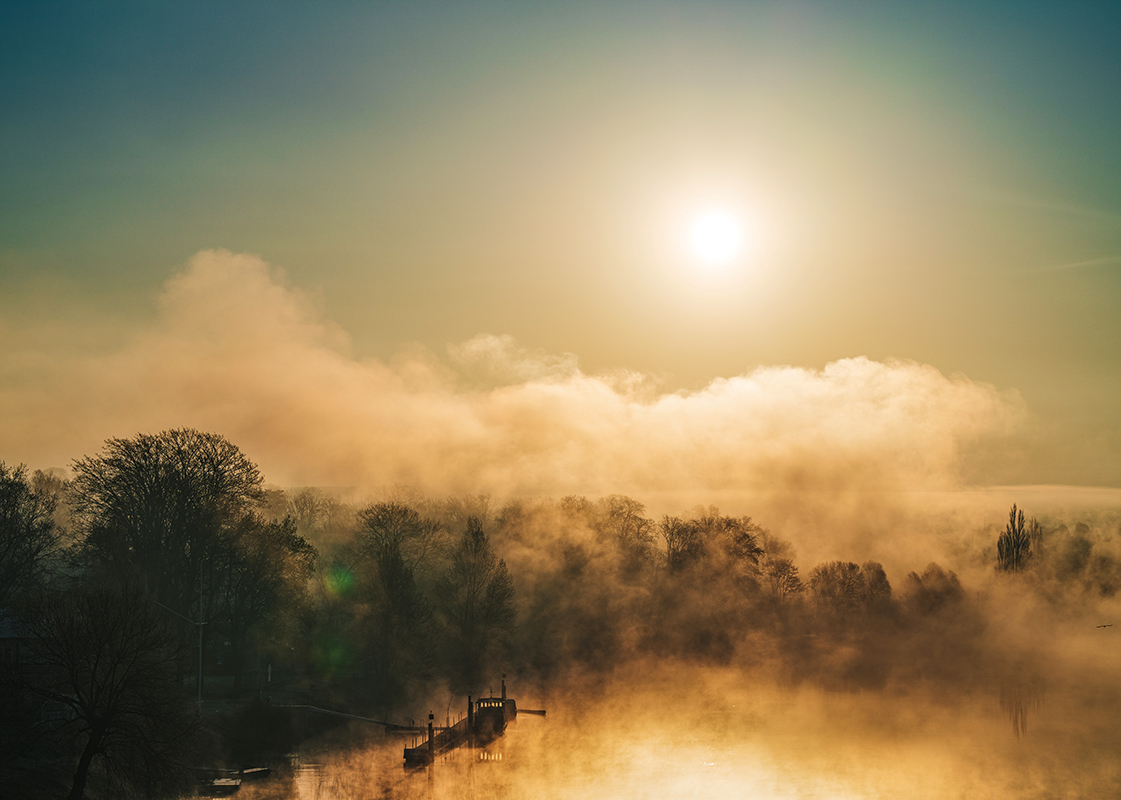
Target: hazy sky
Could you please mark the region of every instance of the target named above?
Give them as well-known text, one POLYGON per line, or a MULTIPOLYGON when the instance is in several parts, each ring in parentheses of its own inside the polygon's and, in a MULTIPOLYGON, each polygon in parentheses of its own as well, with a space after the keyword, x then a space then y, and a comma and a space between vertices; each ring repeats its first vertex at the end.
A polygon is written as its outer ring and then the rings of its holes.
MULTIPOLYGON (((1016 428, 1005 455, 995 448, 966 479, 1121 486, 1121 7, 1116 3, 567 3, 289 3, 275 2, 3 3, 0 9, 0 459, 59 466, 108 438, 183 423, 220 429, 266 466, 286 418, 308 449, 318 420, 362 417, 380 452, 438 451, 425 435, 467 450, 512 421, 506 403, 519 390, 538 433, 563 416, 553 441, 525 445, 550 465, 576 425, 587 442, 677 430, 698 435, 703 420, 721 419, 727 432, 765 405, 797 407, 789 423, 805 433, 839 402, 834 425, 879 428, 908 475, 955 458, 941 451, 1016 428), (688 252, 686 237, 696 214, 718 207, 743 224, 745 245, 733 262, 711 269, 688 252), (584 398, 551 416, 526 396, 545 384, 584 398), (467 369, 499 356, 514 375, 467 369), (303 418, 318 391, 336 405, 303 418), (289 348, 246 344, 268 333, 289 348), (607 413, 590 396, 630 403, 607 413), (886 426, 876 414, 906 395, 886 426), (929 417, 911 396, 932 397, 929 417), (939 452, 906 456, 912 445, 939 452)), ((359 439, 332 431, 349 455, 321 471, 294 469, 298 447, 273 461, 273 480, 340 481, 349 467, 369 472, 359 439)), ((489 457, 512 473, 524 439, 508 432, 489 457)), ((571 459, 571 471, 605 463, 597 443, 571 459)), ((662 458, 700 467, 664 442, 662 458)), ((571 480, 561 487, 612 491, 612 486, 571 480)), ((845 455, 865 451, 834 429, 845 455)), ((416 479, 406 467, 370 479, 416 479)))

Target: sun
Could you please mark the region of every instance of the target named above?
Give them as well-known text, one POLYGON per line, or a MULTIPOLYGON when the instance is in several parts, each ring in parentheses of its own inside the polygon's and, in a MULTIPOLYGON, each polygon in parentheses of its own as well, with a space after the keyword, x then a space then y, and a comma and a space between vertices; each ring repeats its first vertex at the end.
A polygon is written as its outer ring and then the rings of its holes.
POLYGON ((729 262, 740 252, 743 242, 743 232, 741 223, 731 214, 722 210, 711 210, 695 218, 689 230, 689 244, 692 252, 704 263, 711 266, 717 266, 729 262))

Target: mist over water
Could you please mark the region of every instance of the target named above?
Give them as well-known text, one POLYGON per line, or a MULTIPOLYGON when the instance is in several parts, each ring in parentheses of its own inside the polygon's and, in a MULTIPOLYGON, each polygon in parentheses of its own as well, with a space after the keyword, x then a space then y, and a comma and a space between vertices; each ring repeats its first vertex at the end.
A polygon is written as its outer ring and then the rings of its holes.
POLYGON ((1107 710, 1118 697, 1115 683, 1049 683, 1046 698, 1028 712, 1028 730, 1018 737, 997 693, 974 687, 937 695, 920 688, 850 693, 786 686, 733 671, 654 667, 641 679, 614 679, 596 686, 574 686, 549 698, 548 718, 521 718, 487 752, 462 750, 437 760, 431 769, 405 770, 401 765, 401 737, 367 733, 364 745, 316 752, 312 742, 302 768, 268 785, 246 786, 241 797, 343 800, 376 796, 466 798, 705 797, 726 796, 770 798, 1030 798, 1115 796, 1121 782, 1116 746, 1121 740, 1121 723, 1107 710))
MULTIPOLYGON (((460 750, 438 760, 431 770, 404 770, 401 748, 414 744, 413 737, 387 734, 359 723, 301 744, 302 767, 267 786, 247 787, 242 796, 334 800, 368 797, 507 798, 661 797, 858 798, 1000 798, 1115 797, 1121 789, 1121 722, 1115 712, 1121 700, 1120 600, 1112 584, 1093 583, 1074 558, 1084 539, 1103 564, 1117 553, 1120 517, 1111 505, 1077 512, 1089 524, 1047 513, 1046 562, 1030 576, 994 574, 991 561, 998 526, 994 522, 937 530, 975 512, 970 502, 953 513, 940 511, 914 543, 936 542, 962 577, 963 597, 959 605, 919 613, 915 584, 892 568, 893 595, 904 617, 847 619, 824 610, 743 635, 721 665, 706 657, 652 657, 621 651, 581 668, 570 664, 546 676, 529 670, 509 676, 510 692, 522 708, 545 707, 545 718, 523 716, 486 751, 460 750)), ((536 545, 519 552, 517 539, 495 533, 495 543, 518 576, 523 603, 551 591, 547 576, 564 542, 582 533, 557 521, 554 505, 542 501, 518 517, 536 545)), ((465 700, 443 691, 403 715, 424 720, 429 710, 454 722, 465 700)), ((716 593, 679 596, 681 606, 704 602, 718 609, 726 600, 716 593)), ((545 641, 576 636, 557 621, 540 635, 545 641)), ((594 596, 569 598, 569 608, 603 601, 594 596)), ((578 596, 588 588, 576 580, 559 589, 578 596)))

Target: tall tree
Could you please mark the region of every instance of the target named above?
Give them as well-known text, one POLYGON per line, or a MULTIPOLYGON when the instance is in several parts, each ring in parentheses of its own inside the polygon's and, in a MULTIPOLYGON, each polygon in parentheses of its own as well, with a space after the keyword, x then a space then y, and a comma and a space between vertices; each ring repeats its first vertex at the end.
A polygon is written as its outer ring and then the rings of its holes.
POLYGON ((852 562, 831 561, 815 566, 810 572, 808 578, 810 588, 819 609, 835 611, 852 611, 862 607, 866 596, 866 587, 864 575, 860 567, 852 562))
POLYGON ((764 581, 764 588, 779 605, 783 605, 790 598, 798 595, 803 591, 804 586, 798 575, 798 569, 791 558, 772 558, 768 556, 762 561, 762 573, 764 581))
POLYGON ((704 554, 704 543, 701 537, 701 529, 695 522, 674 516, 664 515, 657 527, 658 534, 664 542, 666 565, 670 572, 676 572, 699 559, 704 554))
POLYGON ((26 467, 22 465, 10 468, 0 461, 0 608, 6 608, 21 590, 26 590, 39 583, 49 558, 58 545, 59 535, 53 520, 56 502, 53 493, 32 486, 27 477, 26 467))
POLYGON ((391 502, 372 504, 358 512, 358 543, 360 550, 377 559, 380 555, 394 552, 401 557, 411 572, 427 572, 435 558, 442 555, 447 543, 447 529, 440 522, 420 515, 417 511, 401 503, 391 502))
POLYGON ((1023 512, 1014 503, 1009 514, 1009 519, 1004 531, 998 538, 997 544, 998 550, 998 568, 1003 571, 1018 572, 1023 570, 1031 556, 1031 532, 1026 529, 1023 512))
POLYGON ((418 588, 412 567, 406 562, 397 543, 388 541, 360 564, 360 574, 364 579, 360 591, 367 613, 359 623, 364 642, 362 667, 373 689, 371 698, 377 706, 385 707, 401 701, 410 686, 431 676, 435 658, 436 631, 433 606, 418 588))
POLYGON ((202 560, 209 558, 220 544, 222 527, 262 501, 262 478, 257 468, 237 447, 219 435, 188 429, 174 429, 155 434, 140 434, 131 439, 109 439, 100 455, 75 460, 72 491, 77 523, 85 537, 86 551, 94 563, 118 574, 135 573, 147 580, 158 601, 183 614, 200 611, 199 577, 202 560))
POLYGON ((190 704, 178 671, 180 653, 162 614, 148 595, 135 584, 115 585, 105 584, 53 594, 34 604, 23 616, 37 668, 28 674, 25 689, 41 700, 65 709, 53 734, 60 738, 60 747, 72 741, 80 750, 68 800, 81 800, 94 761, 99 758, 108 775, 125 777, 149 797, 176 791, 190 770, 180 759, 184 742, 193 725, 190 704))
POLYGON ((241 689, 247 653, 255 634, 280 643, 291 630, 297 613, 307 599, 307 585, 315 570, 318 553, 305 539, 297 534, 295 522, 290 516, 278 521, 267 521, 257 513, 246 513, 227 527, 221 547, 216 550, 211 589, 214 595, 211 622, 224 632, 229 643, 235 692, 241 689))
POLYGON ((474 688, 481 684, 491 660, 504 649, 515 623, 514 586, 505 563, 496 556, 478 518, 470 516, 462 538, 452 550, 449 567, 437 586, 437 597, 447 630, 448 659, 456 680, 462 688, 474 688))

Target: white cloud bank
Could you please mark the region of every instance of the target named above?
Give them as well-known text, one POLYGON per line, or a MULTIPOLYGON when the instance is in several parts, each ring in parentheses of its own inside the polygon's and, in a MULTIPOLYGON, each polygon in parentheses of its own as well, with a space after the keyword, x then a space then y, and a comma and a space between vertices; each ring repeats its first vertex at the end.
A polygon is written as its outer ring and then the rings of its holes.
POLYGON ((862 357, 837 361, 820 370, 773 366, 714 381, 698 392, 658 393, 642 375, 585 375, 574 356, 526 351, 509 337, 485 335, 449 347, 449 359, 425 353, 405 354, 389 363, 350 357, 345 334, 326 321, 301 292, 287 287, 266 263, 252 255, 204 250, 168 281, 160 298, 158 321, 122 347, 98 354, 24 350, 0 354, 2 459, 46 466, 96 452, 105 438, 186 425, 223 434, 261 465, 268 481, 284 485, 382 486, 403 483, 434 492, 514 494, 623 493, 685 497, 794 490, 947 489, 959 485, 966 451, 980 441, 1008 433, 1025 413, 1017 396, 913 362, 878 363, 862 357))

